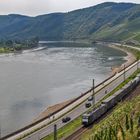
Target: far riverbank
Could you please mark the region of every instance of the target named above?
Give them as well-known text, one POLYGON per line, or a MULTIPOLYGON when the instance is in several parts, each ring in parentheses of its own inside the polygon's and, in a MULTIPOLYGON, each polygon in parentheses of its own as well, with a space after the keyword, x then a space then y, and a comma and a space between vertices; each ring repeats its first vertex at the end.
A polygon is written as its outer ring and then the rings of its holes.
POLYGON ((119 72, 125 68, 123 67, 127 67, 136 61, 137 56, 136 55, 133 51, 131 52, 127 47, 126 50, 123 46, 122 48, 121 45, 117 45, 113 43, 99 42, 96 44, 105 45, 108 47, 118 50, 125 52, 127 55, 127 56, 123 58, 127 61, 126 62, 119 66, 115 66, 111 67, 112 72, 111 75, 115 75, 114 74, 119 72))
POLYGON ((127 61, 120 66, 118 67, 115 66, 111 68, 112 70, 112 74, 116 73, 122 70, 123 69, 125 68, 123 67, 127 67, 136 61, 136 57, 135 54, 134 54, 126 49, 125 48, 121 48, 121 46, 117 46, 113 44, 108 44, 108 47, 114 48, 115 49, 120 50, 126 53, 127 53, 127 55, 124 59, 127 61))

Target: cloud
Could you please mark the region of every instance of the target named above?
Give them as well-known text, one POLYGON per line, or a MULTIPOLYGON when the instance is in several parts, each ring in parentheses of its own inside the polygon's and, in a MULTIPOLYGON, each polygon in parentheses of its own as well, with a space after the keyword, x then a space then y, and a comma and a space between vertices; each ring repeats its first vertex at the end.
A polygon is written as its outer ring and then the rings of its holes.
MULTIPOLYGON (((54 12, 64 12, 85 7, 87 7, 95 5, 99 3, 105 2, 107 0, 0 0, 0 14, 6 14, 13 13, 29 15, 37 15, 49 13, 54 12)), ((140 1, 138 0, 121 0, 124 2, 129 2, 140 3, 140 1)), ((113 0, 111 1, 120 2, 120 0, 119 0, 113 0)))

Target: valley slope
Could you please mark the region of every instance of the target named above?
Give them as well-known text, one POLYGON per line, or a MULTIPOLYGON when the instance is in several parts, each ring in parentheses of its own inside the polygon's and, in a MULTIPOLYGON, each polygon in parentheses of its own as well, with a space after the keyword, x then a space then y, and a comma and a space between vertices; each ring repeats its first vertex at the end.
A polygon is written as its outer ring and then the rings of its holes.
POLYGON ((95 6, 74 11, 66 13, 55 13, 37 16, 35 17, 31 17, 13 14, 9 15, 0 15, 0 39, 25 39, 34 37, 38 36, 40 40, 87 40, 94 41, 98 40, 109 41, 117 41, 136 42, 140 42, 140 4, 124 3, 119 3, 107 2, 95 6))

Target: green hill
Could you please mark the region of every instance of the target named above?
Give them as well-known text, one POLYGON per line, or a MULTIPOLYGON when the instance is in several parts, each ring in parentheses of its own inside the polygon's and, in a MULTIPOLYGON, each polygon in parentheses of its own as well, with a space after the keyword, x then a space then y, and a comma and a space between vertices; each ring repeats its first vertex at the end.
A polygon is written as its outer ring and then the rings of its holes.
POLYGON ((106 2, 108 3, 103 3, 96 6, 91 7, 73 11, 66 13, 56 13, 44 15, 33 17, 24 16, 20 15, 10 15, 0 16, 0 39, 25 39, 37 36, 42 40, 83 40, 83 39, 92 41, 97 40, 120 41, 140 41, 140 5, 136 4, 128 3, 120 3, 106 2))

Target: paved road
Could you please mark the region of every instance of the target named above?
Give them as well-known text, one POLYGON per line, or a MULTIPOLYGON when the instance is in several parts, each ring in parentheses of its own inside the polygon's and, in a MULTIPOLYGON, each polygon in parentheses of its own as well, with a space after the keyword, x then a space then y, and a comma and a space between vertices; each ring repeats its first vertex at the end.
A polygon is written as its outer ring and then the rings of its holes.
MULTIPOLYGON (((135 47, 128 45, 124 45, 122 46, 130 48, 140 51, 140 48, 139 47, 135 47)), ((119 45, 120 46, 122 44, 116 43, 111 43, 114 45, 119 45)))
MULTIPOLYGON (((131 74, 137 70, 137 67, 140 67, 140 65, 136 62, 128 68, 125 69, 125 72, 123 71, 119 73, 118 72, 115 76, 108 80, 104 83, 96 88, 95 91, 97 94, 95 96, 95 103, 96 103, 109 93, 116 87, 124 81, 124 78, 128 78, 131 74)), ((42 138, 53 132, 54 123, 55 124, 57 124, 57 127, 60 128, 66 124, 62 123, 62 118, 61 118, 56 121, 36 132, 35 132, 29 136, 23 139, 26 140, 37 140, 42 138)), ((71 120, 73 120, 79 116, 86 111, 87 111, 87 108, 85 108, 85 102, 83 103, 67 114, 64 116, 70 116, 71 118, 71 120)), ((7 139, 9 140, 13 140, 20 136, 21 135, 25 134, 26 132, 30 132, 30 131, 35 129, 36 128, 43 125, 43 124, 47 124, 48 122, 53 120, 53 116, 52 118, 46 120, 42 122, 36 126, 25 131, 17 135, 7 139)), ((87 94, 85 98, 84 96, 85 99, 93 94, 91 92, 87 94)), ((82 100, 78 102, 80 102, 84 99, 80 99, 82 100)), ((55 117, 57 117, 56 115, 55 117)))

